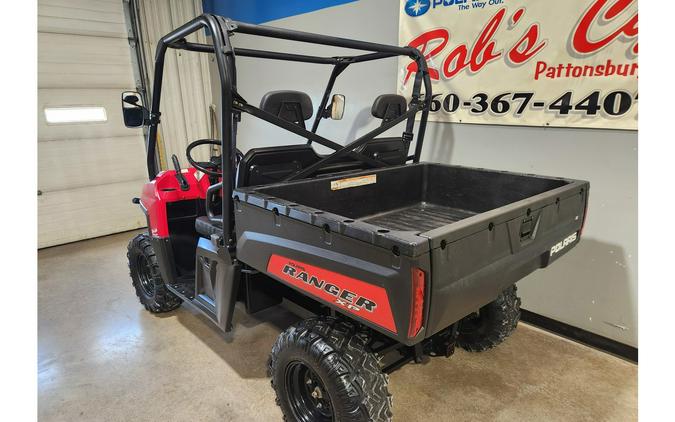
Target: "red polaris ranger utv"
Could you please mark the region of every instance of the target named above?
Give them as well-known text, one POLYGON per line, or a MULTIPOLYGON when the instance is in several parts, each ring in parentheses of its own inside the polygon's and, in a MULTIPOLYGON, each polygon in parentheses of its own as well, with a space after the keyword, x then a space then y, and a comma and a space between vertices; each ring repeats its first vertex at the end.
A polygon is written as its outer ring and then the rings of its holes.
POLYGON ((151 107, 146 110, 138 92, 123 93, 123 112, 126 126, 148 126, 147 161, 150 182, 143 187, 141 197, 133 199, 147 216, 148 233, 136 236, 129 245, 128 256, 133 285, 142 304, 152 313, 171 311, 184 303, 195 307, 223 331, 231 331, 234 306, 239 300, 250 314, 278 304, 284 299, 298 304, 316 315, 287 329, 278 338, 269 358, 269 372, 282 412, 289 421, 384 421, 392 418, 387 374, 409 361, 422 362, 429 356, 451 356, 456 345, 477 353, 497 345, 514 331, 521 313, 514 283, 536 269, 546 267, 577 244, 584 221, 589 185, 583 181, 419 162, 431 99, 431 82, 425 61, 419 50, 248 24, 206 13, 163 37, 158 44, 151 107), (220 84, 219 139, 199 139, 187 146, 188 169, 181 169, 174 155, 174 170, 158 172, 156 152, 164 58, 168 48, 215 54, 220 84), (418 64, 411 101, 389 93, 375 98, 371 113, 382 125, 344 146, 317 133, 322 118, 342 118, 345 97, 331 94, 336 78, 353 64, 405 55, 418 64), (237 89, 235 63, 241 57, 331 65, 333 69, 317 109, 306 93, 295 91, 269 91, 255 107, 237 89), (363 51, 354 56, 324 57, 235 48, 229 40, 235 32, 363 51), (237 125, 245 112, 307 140, 299 144, 250 149, 243 155, 237 150, 237 125), (194 147, 215 144, 222 154, 200 163, 191 157, 194 147), (213 43, 198 44, 186 41, 189 34, 206 29, 213 43), (335 150, 330 156, 315 153, 313 142, 335 150), (402 132, 398 137, 379 136, 401 123, 402 132), (314 115, 310 130, 305 124, 314 115))

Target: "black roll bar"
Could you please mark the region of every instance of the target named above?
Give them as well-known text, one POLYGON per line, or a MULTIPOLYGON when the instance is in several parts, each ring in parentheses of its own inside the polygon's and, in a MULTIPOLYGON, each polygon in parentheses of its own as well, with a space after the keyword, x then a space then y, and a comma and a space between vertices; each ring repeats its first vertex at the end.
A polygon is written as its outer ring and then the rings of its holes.
MULTIPOLYGON (((300 136, 337 151, 342 150, 343 146, 318 135, 303 128, 295 124, 282 119, 272 114, 246 103, 241 100, 235 100, 234 105, 235 109, 245 112, 300 136)), ((348 151, 349 155, 354 158, 376 167, 382 167, 387 165, 383 162, 364 155, 358 154, 352 151, 348 151)))
MULTIPOLYGON (((311 132, 316 133, 319 125, 323 116, 324 111, 326 107, 336 80, 339 75, 347 68, 348 64, 344 62, 335 65, 332 71, 330 76, 321 101, 316 114, 315 119, 312 126, 311 132)), ((308 139, 308 144, 311 144, 312 138, 308 139)))
MULTIPOLYGON (((235 56, 244 57, 271 59, 320 64, 337 64, 340 59, 332 57, 320 57, 296 54, 274 52, 262 50, 255 50, 244 48, 233 48, 235 56)), ((172 48, 190 51, 208 53, 216 52, 213 46, 206 44, 188 42, 182 39, 168 46, 172 48)))
POLYGON ((165 35, 158 42, 155 59, 155 70, 149 119, 147 165, 150 181, 158 174, 156 155, 157 134, 160 121, 160 105, 165 55, 168 48, 215 54, 219 77, 221 101, 220 114, 221 119, 220 132, 223 177, 221 182, 210 187, 210 196, 221 187, 223 192, 223 206, 221 219, 207 208, 207 214, 211 220, 222 222, 226 243, 232 248, 234 228, 232 196, 234 181, 237 123, 240 119, 241 112, 245 112, 308 139, 308 143, 315 142, 335 150, 333 154, 290 176, 287 180, 295 180, 312 175, 322 167, 344 156, 352 157, 374 167, 385 166, 383 162, 353 151, 380 134, 407 119, 404 140, 412 140, 416 113, 422 112, 416 139, 415 154, 407 158, 417 163, 420 158, 432 95, 431 83, 426 62, 422 54, 415 48, 388 45, 245 23, 210 14, 204 14, 165 35), (413 86, 411 103, 408 112, 344 146, 316 134, 324 110, 328 103, 335 80, 350 64, 407 55, 417 63, 418 69, 413 86), (246 103, 237 92, 235 56, 331 65, 334 66, 311 130, 303 129, 246 103), (233 47, 229 37, 236 32, 246 34, 365 51, 369 53, 351 56, 323 57, 233 47), (202 29, 207 30, 212 37, 213 45, 187 42, 186 37, 202 29), (421 95, 422 87, 425 93, 423 101, 421 95))
POLYGON ((351 153, 355 149, 371 140, 405 120, 415 115, 419 109, 418 104, 413 104, 407 112, 397 118, 383 124, 379 127, 355 140, 318 162, 305 168, 283 180, 290 181, 300 179, 311 176, 318 170, 328 164, 336 161, 340 158, 351 153))

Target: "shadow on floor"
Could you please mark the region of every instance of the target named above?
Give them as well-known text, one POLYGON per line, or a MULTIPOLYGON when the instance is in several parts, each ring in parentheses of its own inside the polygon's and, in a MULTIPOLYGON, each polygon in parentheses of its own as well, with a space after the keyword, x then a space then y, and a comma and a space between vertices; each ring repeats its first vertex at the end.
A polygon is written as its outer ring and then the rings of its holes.
POLYGON ((281 306, 275 306, 252 315, 247 314, 241 303, 237 303, 233 317, 234 329, 228 333, 222 333, 208 318, 185 306, 175 313, 178 322, 191 332, 232 368, 243 378, 267 378, 266 370, 268 357, 273 344, 280 332, 296 322, 301 318, 281 306))

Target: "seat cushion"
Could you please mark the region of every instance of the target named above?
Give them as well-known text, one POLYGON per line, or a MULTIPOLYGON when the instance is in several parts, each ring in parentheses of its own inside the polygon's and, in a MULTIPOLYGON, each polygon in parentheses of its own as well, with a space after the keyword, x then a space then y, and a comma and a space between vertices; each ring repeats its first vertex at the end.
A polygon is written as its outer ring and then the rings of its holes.
POLYGON ((195 228, 198 233, 203 236, 207 238, 211 238, 211 235, 222 235, 223 230, 222 226, 222 222, 218 221, 216 222, 209 220, 209 218, 205 216, 200 216, 195 221, 195 228))

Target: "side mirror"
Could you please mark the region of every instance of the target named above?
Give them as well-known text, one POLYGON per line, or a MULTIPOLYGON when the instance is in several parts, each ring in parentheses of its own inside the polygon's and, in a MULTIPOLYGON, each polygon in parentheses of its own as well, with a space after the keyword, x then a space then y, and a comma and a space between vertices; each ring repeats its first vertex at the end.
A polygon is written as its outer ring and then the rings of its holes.
POLYGON ((136 106, 139 100, 139 97, 136 95, 134 94, 130 94, 123 97, 123 102, 129 104, 136 106))
POLYGON ((140 95, 138 92, 130 91, 122 92, 122 110, 124 123, 127 128, 134 128, 143 126, 149 114, 146 108, 142 104, 140 95))
POLYGON ((345 109, 345 96, 341 94, 333 94, 330 109, 330 118, 333 120, 341 120, 343 117, 345 109))

